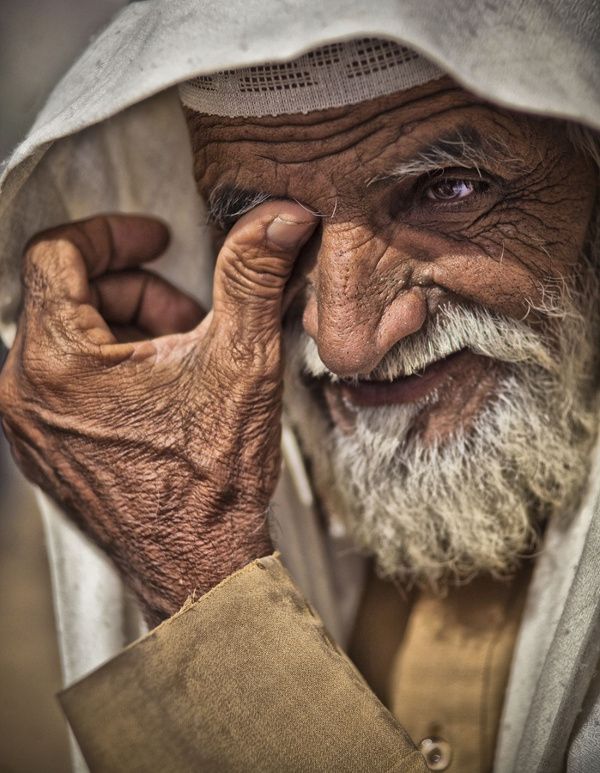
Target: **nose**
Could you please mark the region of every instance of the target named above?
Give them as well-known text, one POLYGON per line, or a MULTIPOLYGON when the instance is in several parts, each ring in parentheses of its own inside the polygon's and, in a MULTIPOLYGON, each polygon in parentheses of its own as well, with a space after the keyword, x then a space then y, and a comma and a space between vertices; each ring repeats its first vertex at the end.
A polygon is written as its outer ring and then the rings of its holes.
POLYGON ((391 245, 373 233, 366 226, 329 224, 324 226, 320 248, 314 265, 308 277, 311 288, 303 316, 304 329, 316 342, 321 359, 328 368, 339 376, 364 375, 373 370, 395 343, 419 330, 427 319, 427 302, 423 289, 413 282, 413 264, 405 248, 391 245))

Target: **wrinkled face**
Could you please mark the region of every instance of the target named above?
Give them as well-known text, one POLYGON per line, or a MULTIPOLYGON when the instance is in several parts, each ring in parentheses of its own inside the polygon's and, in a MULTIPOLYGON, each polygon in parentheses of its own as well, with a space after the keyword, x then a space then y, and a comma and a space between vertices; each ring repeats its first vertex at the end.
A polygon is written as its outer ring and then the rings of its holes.
POLYGON ((293 198, 321 216, 321 227, 306 247, 287 290, 285 324, 302 355, 293 358, 308 399, 297 420, 309 456, 317 467, 329 468, 320 481, 325 501, 348 512, 357 541, 377 554, 385 571, 439 579, 446 567, 459 576, 482 567, 501 571, 526 544, 532 500, 559 507, 582 482, 572 474, 588 452, 592 436, 584 393, 591 383, 591 356, 547 335, 548 315, 538 311, 547 304, 549 287, 555 290, 579 272, 596 194, 596 176, 591 164, 572 145, 561 123, 518 115, 489 104, 445 79, 356 106, 301 115, 232 120, 186 112, 194 152, 196 181, 222 233, 243 213, 267 198, 293 198), (566 417, 553 436, 544 437, 549 412, 558 411, 575 390, 580 414, 566 417), (560 359, 569 349, 577 365, 548 363, 546 344, 560 359), (573 370, 575 384, 561 383, 560 368, 573 370), (513 363, 537 361, 520 376, 513 363), (438 449, 456 440, 444 458, 438 449), (555 451, 554 467, 544 459, 555 451), (503 409, 490 414, 494 400, 503 409), (485 414, 482 431, 476 423, 485 414))
MULTIPOLYGON (((244 210, 264 196, 295 199, 322 216, 322 228, 307 250, 290 293, 305 285, 294 306, 306 332, 315 340, 322 362, 341 377, 369 374, 396 342, 420 330, 442 305, 452 301, 479 305, 519 318, 540 301, 544 280, 570 273, 580 257, 594 196, 593 172, 553 123, 527 118, 493 107, 444 78, 421 87, 352 107, 278 118, 228 119, 188 114, 195 154, 195 175, 204 198, 212 203, 216 220, 227 229, 244 210)), ((346 428, 352 421, 337 393, 344 389, 344 399, 360 404, 379 405, 415 401, 445 383, 443 397, 430 411, 424 432, 437 437, 475 412, 496 378, 493 360, 463 352, 420 379, 388 387, 367 385, 329 389, 326 397, 334 420, 346 428)))

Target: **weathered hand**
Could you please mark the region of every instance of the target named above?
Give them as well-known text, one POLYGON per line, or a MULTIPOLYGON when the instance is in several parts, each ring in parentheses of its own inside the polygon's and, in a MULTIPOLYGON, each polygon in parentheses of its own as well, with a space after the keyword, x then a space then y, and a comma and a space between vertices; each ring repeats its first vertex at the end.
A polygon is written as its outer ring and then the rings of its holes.
POLYGON ((0 410, 15 459, 28 476, 66 509, 78 524, 111 556, 141 601, 150 623, 174 613, 191 592, 204 593, 233 571, 271 551, 266 516, 280 466, 279 444, 282 380, 281 325, 282 294, 298 252, 314 229, 315 219, 296 203, 272 200, 243 217, 231 231, 217 258, 212 311, 206 317, 194 302, 161 279, 138 267, 162 252, 169 238, 165 227, 153 219, 130 216, 104 216, 60 227, 39 235, 27 248, 24 260, 24 302, 16 340, 0 377, 0 410), (145 331, 152 339, 125 342, 134 327, 145 331))

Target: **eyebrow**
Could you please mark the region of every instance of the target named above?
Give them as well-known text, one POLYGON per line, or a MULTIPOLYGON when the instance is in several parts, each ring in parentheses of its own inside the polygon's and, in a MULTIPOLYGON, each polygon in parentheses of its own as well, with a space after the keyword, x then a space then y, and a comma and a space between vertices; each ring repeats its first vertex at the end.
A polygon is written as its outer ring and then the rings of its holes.
POLYGON ((248 190, 231 185, 217 185, 210 193, 207 200, 208 222, 214 224, 224 231, 228 231, 233 225, 236 219, 260 204, 275 197, 269 192, 248 190))
POLYGON ((412 157, 400 162, 388 171, 379 174, 367 180, 367 186, 392 179, 409 178, 438 171, 450 167, 464 167, 475 170, 481 176, 481 167, 486 168, 491 165, 500 165, 515 171, 523 168, 525 164, 524 159, 520 158, 499 137, 491 135, 485 137, 471 127, 463 127, 437 138, 417 151, 412 157))

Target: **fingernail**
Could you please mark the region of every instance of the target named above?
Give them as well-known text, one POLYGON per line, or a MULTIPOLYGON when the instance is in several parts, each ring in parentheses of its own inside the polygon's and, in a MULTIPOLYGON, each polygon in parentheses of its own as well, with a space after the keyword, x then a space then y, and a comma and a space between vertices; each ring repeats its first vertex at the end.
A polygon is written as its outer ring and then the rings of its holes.
POLYGON ((286 218, 282 216, 277 216, 268 227, 266 234, 269 242, 278 247, 286 249, 291 249, 299 246, 315 225, 315 221, 297 221, 286 218))

